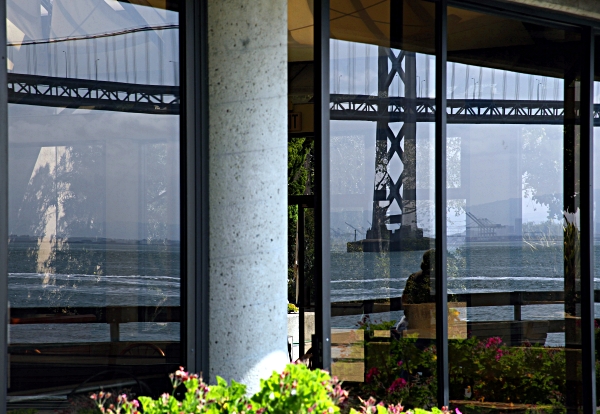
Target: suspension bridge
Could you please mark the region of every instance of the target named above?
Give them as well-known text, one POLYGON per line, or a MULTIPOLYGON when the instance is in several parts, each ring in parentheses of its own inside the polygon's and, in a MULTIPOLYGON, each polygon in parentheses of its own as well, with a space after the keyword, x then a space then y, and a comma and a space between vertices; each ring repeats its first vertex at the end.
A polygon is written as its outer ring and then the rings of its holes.
MULTIPOLYGON (((84 108, 99 110, 174 115, 180 112, 179 63, 172 59, 167 62, 163 55, 167 48, 174 57, 175 44, 167 45, 169 38, 172 44, 180 27, 175 24, 134 27, 113 32, 25 41, 7 44, 9 59, 18 65, 8 72, 9 103, 55 107, 84 108)), ((333 92, 330 96, 330 116, 332 120, 387 122, 435 122, 435 98, 419 96, 417 89, 422 93, 423 80, 416 74, 416 69, 401 68, 402 60, 415 60, 411 53, 380 47, 378 95, 333 92), (395 78, 398 83, 398 96, 390 96, 395 78), (413 95, 400 93, 400 83, 405 84, 405 91, 413 90, 413 95)), ((502 99, 482 98, 482 71, 480 67, 479 82, 473 78, 473 94, 465 88, 465 99, 454 99, 454 86, 447 102, 447 122, 471 124, 537 124, 558 125, 564 122, 564 103, 555 96, 553 100, 545 100, 546 84, 538 80, 537 99, 532 99, 533 79, 530 79, 528 99, 519 99, 518 73, 514 99, 506 99, 506 72, 504 76, 502 99)), ((594 123, 600 127, 600 105, 594 105, 594 123)), ((452 64, 450 81, 454 84, 455 70, 452 64)), ((347 74, 357 77, 355 68, 347 74)), ((469 79, 469 72, 467 67, 465 85, 469 79)))
POLYGON ((150 85, 80 79, 63 78, 9 73, 8 78, 8 103, 42 106, 93 109, 98 110, 169 115, 180 114, 180 95, 178 86, 160 85, 150 85))
MULTIPOLYGON (((447 99, 447 123, 452 124, 529 124, 560 125, 564 123, 564 101, 534 100, 502 100, 480 99, 447 99)), ((412 101, 404 97, 394 97, 380 98, 375 96, 335 94, 330 96, 330 114, 331 120, 351 121, 394 122, 405 122, 408 118, 412 107, 415 112, 417 122, 435 122, 435 98, 414 98, 412 101)), ((595 126, 600 126, 600 104, 594 104, 593 114, 595 126)))
MULTIPOLYGON (((164 115, 180 114, 179 65, 177 51, 178 25, 163 25, 154 27, 146 26, 109 33, 9 44, 8 58, 14 66, 8 73, 8 103, 17 104, 164 115)), ((416 188, 416 130, 418 122, 434 122, 436 110, 435 99, 422 93, 423 81, 417 73, 416 53, 377 46, 376 93, 355 94, 353 86, 344 94, 338 92, 341 75, 337 75, 337 85, 330 97, 330 118, 335 121, 369 121, 375 124, 376 156, 372 225, 360 243, 365 251, 416 249, 427 247, 430 242, 417 225, 416 188), (392 176, 388 170, 388 164, 396 154, 403 166, 400 176, 392 176), (390 208, 395 201, 401 214, 392 214, 390 208), (393 123, 403 123, 398 133, 393 132, 393 123), (396 231, 386 229, 388 224, 401 225, 396 231), (397 96, 392 95, 397 87, 397 96)), ((519 99, 519 74, 515 72, 516 86, 514 99, 507 99, 507 72, 504 72, 502 99, 494 99, 494 87, 490 91, 490 98, 482 98, 482 68, 479 68, 479 82, 466 71, 464 99, 456 99, 454 90, 455 68, 451 67, 451 89, 446 109, 448 124, 521 124, 562 125, 565 119, 565 109, 555 79, 554 100, 546 99, 546 80, 537 80, 537 99, 533 99, 533 78, 529 77, 528 99, 519 99), (470 78, 473 82, 472 95, 469 91, 470 78)), ((600 105, 594 105, 594 124, 600 126, 600 105)), ((349 84, 359 77, 356 69, 349 65, 349 84)), ((365 74, 367 93, 369 81, 367 67, 365 74)), ((571 114, 578 115, 578 107, 571 114)))
MULTIPOLYGON (((178 114, 180 109, 180 93, 178 85, 157 85, 59 77, 9 73, 8 78, 9 103, 55 107, 86 108, 100 110, 157 114, 178 114)), ((447 99, 447 122, 451 124, 532 124, 559 125, 564 123, 564 101, 529 100, 447 99)), ((413 103, 404 97, 395 97, 381 98, 374 96, 338 94, 331 94, 330 99, 330 120, 405 122, 410 107, 414 107, 416 112, 416 122, 435 122, 435 98, 416 98, 413 103)), ((600 104, 595 104, 593 113, 595 126, 600 126, 600 104)))

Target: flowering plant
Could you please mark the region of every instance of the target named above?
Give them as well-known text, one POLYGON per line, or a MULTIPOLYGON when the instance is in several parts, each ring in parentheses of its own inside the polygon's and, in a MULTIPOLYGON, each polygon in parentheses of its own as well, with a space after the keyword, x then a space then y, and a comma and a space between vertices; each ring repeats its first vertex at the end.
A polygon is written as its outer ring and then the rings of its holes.
POLYGON ((427 408, 435 405, 435 397, 437 390, 437 380, 435 375, 436 365, 436 353, 435 346, 430 344, 417 344, 418 338, 406 337, 388 342, 389 346, 380 350, 379 354, 385 353, 385 355, 374 355, 378 350, 379 343, 369 341, 365 343, 368 364, 364 383, 356 387, 357 394, 367 401, 369 397, 374 397, 379 400, 394 404, 403 402, 405 406, 427 408))
POLYGON ((307 412, 324 413, 338 413, 340 408, 346 401, 348 393, 341 388, 341 384, 336 377, 332 377, 324 370, 310 370, 303 364, 289 364, 281 374, 274 372, 270 378, 261 381, 261 389, 251 399, 257 414, 268 413, 303 413, 307 412))
POLYGON ((102 414, 141 414, 138 407, 142 406, 144 414, 169 414, 192 413, 205 413, 209 414, 228 413, 246 414, 253 413, 252 406, 246 395, 246 386, 233 381, 229 387, 224 379, 217 377, 217 385, 209 386, 196 374, 190 374, 182 367, 170 376, 174 392, 182 383, 186 389, 184 397, 180 402, 171 394, 166 393, 155 399, 143 395, 137 400, 129 401, 126 395, 120 395, 117 399, 117 404, 109 403, 110 393, 101 392, 90 396, 96 403, 102 414))
POLYGON ((208 386, 198 375, 186 372, 182 367, 170 376, 174 392, 182 383, 186 390, 182 400, 176 399, 173 394, 166 393, 155 399, 143 396, 131 401, 124 394, 118 396, 116 404, 110 400, 112 394, 103 392, 91 396, 102 414, 141 414, 140 405, 144 414, 166 414, 199 413, 213 414, 224 413, 235 414, 298 413, 338 413, 349 395, 343 388, 337 378, 331 378, 327 372, 322 370, 309 370, 304 364, 289 364, 281 374, 274 373, 270 378, 261 381, 261 390, 251 398, 246 396, 246 386, 232 380, 230 385, 223 379, 217 376, 217 384, 208 386))
MULTIPOLYGON (((449 352, 450 399, 521 404, 533 404, 562 408, 566 392, 565 365, 565 349, 543 347, 525 343, 521 346, 507 346, 500 337, 482 338, 471 337, 467 339, 453 339, 448 342, 449 352)), ((389 341, 384 348, 381 342, 365 341, 365 347, 367 364, 365 382, 355 386, 353 393, 366 400, 372 396, 381 401, 394 404, 401 402, 405 407, 431 407, 435 405, 437 390, 436 363, 436 347, 431 341, 406 336, 389 341)), ((597 333, 600 342, 600 328, 597 333)))
MULTIPOLYGON (((174 391, 183 384, 187 390, 182 400, 176 399, 172 394, 163 394, 159 398, 141 397, 137 400, 129 400, 126 395, 118 395, 116 402, 112 402, 110 393, 101 392, 91 396, 102 414, 141 414, 140 405, 144 414, 183 414, 196 413, 215 414, 219 413, 240 414, 336 414, 348 403, 348 392, 342 389, 340 382, 323 370, 311 370, 302 364, 289 364, 281 374, 274 372, 270 378, 261 381, 261 389, 252 397, 247 397, 245 385, 232 381, 230 386, 221 378, 217 377, 217 385, 206 385, 198 375, 186 372, 182 367, 170 376, 174 391)), ((360 399, 361 407, 349 409, 349 414, 401 414, 405 408, 400 404, 378 402, 371 397, 365 400, 360 399)), ((431 412, 420 409, 408 410, 406 414, 463 414, 456 410, 443 409, 433 408, 431 412)))
POLYGON ((449 341, 450 391, 450 398, 513 403, 526 403, 562 405, 566 391, 565 366, 565 350, 557 348, 546 348, 525 343, 519 347, 509 347, 498 337, 483 339, 473 338, 449 341))
MULTIPOLYGON (((404 408, 401 403, 395 404, 389 404, 386 406, 383 402, 377 403, 373 397, 370 397, 367 401, 359 398, 362 404, 359 411, 352 409, 350 410, 350 414, 398 414, 403 413, 404 408)), ((451 410, 445 405, 441 410, 434 406, 431 411, 418 408, 406 411, 406 414, 462 414, 459 409, 451 410)))

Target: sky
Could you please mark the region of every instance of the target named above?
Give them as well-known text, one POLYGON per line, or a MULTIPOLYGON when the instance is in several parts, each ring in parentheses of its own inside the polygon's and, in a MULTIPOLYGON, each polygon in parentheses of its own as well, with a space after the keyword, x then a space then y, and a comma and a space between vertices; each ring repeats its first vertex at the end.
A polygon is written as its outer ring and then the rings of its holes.
MULTIPOLYGON (((471 125, 449 124, 447 128, 448 146, 448 174, 454 181, 448 185, 448 234, 461 233, 471 223, 465 216, 466 211, 506 226, 516 226, 515 221, 539 223, 545 222, 553 212, 550 206, 541 201, 553 194, 562 199, 562 151, 563 127, 559 125, 471 125)), ((331 121, 331 181, 332 231, 353 236, 355 227, 364 232, 371 225, 375 171, 375 147, 376 123, 367 121, 331 121)), ((452 99, 562 100, 564 84, 562 79, 449 63, 447 98, 452 99)), ((377 46, 331 40, 330 90, 332 94, 377 95, 377 46)), ((433 200, 435 192, 433 185, 433 147, 434 133, 433 124, 418 122, 416 131, 418 221, 425 234, 433 235, 433 200)), ((435 56, 416 54, 416 97, 435 97, 435 56)), ((395 182, 404 167, 395 154, 386 169, 395 182)), ((397 74, 387 91, 388 96, 404 96, 404 85, 397 74)), ((388 124, 395 134, 403 124, 399 122, 388 124)), ((600 146, 596 145, 594 158, 600 166, 600 146)), ((595 86, 595 101, 600 103, 600 84, 595 86)), ((400 211, 394 204, 390 209, 395 215, 400 211)), ((600 188, 600 180, 596 178, 594 188, 600 188)), ((600 129, 595 127, 595 134, 600 140, 600 129)), ((387 225, 392 230, 399 226, 387 225)), ((401 67, 406 71, 405 60, 401 67)))
MULTIPOLYGON (((179 240, 179 116, 100 111, 87 108, 67 109, 63 108, 10 104, 9 109, 9 148, 10 154, 9 177, 9 230, 11 234, 41 237, 101 237, 132 240, 153 239, 179 240)), ((141 84, 178 85, 178 13, 108 0, 53 0, 51 10, 44 8, 38 0, 12 0, 8 2, 9 49, 9 73, 141 84)))

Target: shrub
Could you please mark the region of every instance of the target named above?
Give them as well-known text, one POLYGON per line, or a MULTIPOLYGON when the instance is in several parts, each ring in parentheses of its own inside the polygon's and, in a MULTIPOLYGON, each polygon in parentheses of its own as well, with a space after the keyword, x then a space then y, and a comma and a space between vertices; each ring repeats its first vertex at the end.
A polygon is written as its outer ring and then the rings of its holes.
MULTIPOLYGON (((139 407, 142 406, 144 414, 180 414, 195 413, 216 414, 220 413, 239 414, 304 414, 309 413, 328 414, 339 413, 347 400, 348 392, 342 389, 339 381, 322 370, 309 370, 304 364, 289 364, 281 374, 274 372, 270 378, 261 381, 261 390, 249 399, 246 395, 245 385, 232 381, 230 386, 221 378, 217 377, 217 384, 209 386, 197 375, 188 373, 182 368, 170 376, 174 390, 183 384, 187 390, 181 401, 169 394, 164 394, 156 399, 145 397, 130 401, 126 395, 119 395, 113 404, 110 393, 101 392, 91 396, 100 411, 106 414, 140 414, 139 407)), ((391 404, 377 403, 373 397, 361 401, 361 407, 349 409, 349 414, 398 414, 404 411, 402 404, 391 404)), ((444 406, 441 410, 434 408, 431 412, 420 409, 406 412, 412 414, 455 414, 444 406)), ((456 414, 462 414, 457 409, 456 414)))
MULTIPOLYGON (((453 339, 449 341, 449 360, 450 400, 465 400, 465 390, 469 388, 472 400, 559 406, 563 405, 566 385, 564 349, 535 346, 529 344, 519 347, 508 347, 498 338, 480 339, 474 337, 466 339, 453 339)), ((361 328, 366 330, 365 350, 368 364, 364 383, 357 385, 354 392, 364 399, 371 397, 393 404, 401 402, 409 408, 416 407, 425 408, 434 406, 436 402, 437 386, 436 368, 437 362, 436 348, 433 341, 409 337, 391 340, 384 348, 380 342, 372 342, 370 332, 376 328, 386 330, 386 326, 371 324, 366 321, 361 328), (378 351, 383 355, 373 356, 378 351)))
POLYGON ((347 392, 342 389, 340 384, 336 378, 331 378, 327 372, 322 370, 311 370, 302 364, 289 364, 281 374, 274 372, 268 380, 261 380, 261 390, 251 398, 257 413, 303 413, 307 412, 324 413, 336 413, 340 412, 339 405, 346 400, 347 392))
POLYGON ((93 394, 91 397, 96 403, 102 413, 111 414, 141 414, 138 408, 142 406, 144 414, 167 414, 196 413, 217 414, 221 413, 240 414, 253 413, 251 404, 246 395, 246 386, 234 381, 228 386, 226 381, 217 376, 217 384, 209 387, 197 374, 188 374, 182 367, 170 376, 174 391, 182 384, 187 388, 183 398, 180 402, 171 394, 166 393, 155 399, 143 396, 136 400, 129 401, 125 394, 119 395, 115 404, 106 404, 111 397, 110 393, 93 394))
POLYGON ((217 376, 217 384, 208 386, 198 375, 185 372, 182 367, 170 376, 174 392, 182 383, 186 389, 183 399, 179 401, 171 394, 164 394, 157 398, 143 397, 130 401, 125 394, 117 396, 116 403, 110 403, 111 394, 102 392, 91 395, 101 412, 108 414, 139 414, 140 404, 145 414, 166 414, 197 413, 216 414, 220 413, 239 414, 300 413, 338 413, 347 396, 337 378, 331 378, 327 372, 322 370, 309 370, 304 364, 289 364, 281 374, 274 373, 270 378, 261 381, 261 390, 250 399, 246 395, 246 386, 232 380, 230 385, 223 379, 217 376))

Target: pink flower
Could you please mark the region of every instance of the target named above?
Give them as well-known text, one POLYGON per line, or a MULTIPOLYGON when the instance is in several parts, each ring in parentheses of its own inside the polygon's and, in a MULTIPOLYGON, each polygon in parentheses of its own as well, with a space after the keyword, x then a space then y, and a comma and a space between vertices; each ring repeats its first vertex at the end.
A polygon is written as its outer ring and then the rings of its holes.
POLYGON ((401 378, 397 378, 397 379, 393 381, 393 382, 388 389, 388 392, 392 393, 393 392, 397 390, 405 387, 407 383, 405 379, 401 378))
POLYGON ((387 406, 388 412, 390 414, 399 414, 403 412, 404 408, 401 404, 400 402, 399 404, 395 405, 391 404, 387 406))
POLYGON ((379 374, 378 368, 374 367, 373 366, 368 372, 366 376, 366 382, 369 383, 374 379, 374 377, 378 376, 379 374))
POLYGON ((401 360, 397 362, 397 366, 400 367, 403 365, 403 360, 402 362, 401 360))
POLYGON ((501 349, 498 349, 497 348, 495 357, 496 361, 498 361, 507 353, 501 349))
POLYGON ((376 406, 377 404, 375 399, 371 396, 368 400, 363 400, 362 398, 358 397, 360 401, 362 404, 361 409, 361 413, 367 414, 370 413, 376 413, 376 406))
POLYGON ((502 342, 501 338, 499 337, 491 337, 490 339, 489 337, 485 345, 486 349, 488 349, 493 346, 499 346, 502 342))

